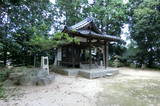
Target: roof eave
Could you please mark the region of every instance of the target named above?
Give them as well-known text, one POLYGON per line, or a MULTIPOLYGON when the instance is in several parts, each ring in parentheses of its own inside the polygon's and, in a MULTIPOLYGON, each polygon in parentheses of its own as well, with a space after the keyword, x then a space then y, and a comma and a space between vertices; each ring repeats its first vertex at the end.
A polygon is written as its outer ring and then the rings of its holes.
POLYGON ((98 34, 91 31, 86 32, 81 30, 73 30, 66 27, 65 32, 72 34, 75 34, 79 36, 90 38, 97 38, 106 40, 111 41, 117 41, 115 42, 124 41, 119 37, 112 36, 110 35, 102 34, 98 34))

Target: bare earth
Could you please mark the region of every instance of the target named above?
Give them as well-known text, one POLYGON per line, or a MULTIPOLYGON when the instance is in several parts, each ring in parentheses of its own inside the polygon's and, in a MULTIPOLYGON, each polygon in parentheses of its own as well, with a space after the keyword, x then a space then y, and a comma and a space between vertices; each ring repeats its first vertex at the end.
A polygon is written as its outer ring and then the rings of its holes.
POLYGON ((4 100, 0 100, 0 106, 160 106, 160 71, 142 70, 138 70, 126 68, 119 68, 120 74, 116 76, 112 77, 108 77, 95 79, 89 80, 91 79, 87 79, 80 77, 74 77, 64 76, 57 74, 56 73, 56 78, 54 82, 52 84, 45 86, 39 86, 19 87, 9 88, 8 93, 9 97, 8 98, 4 100))

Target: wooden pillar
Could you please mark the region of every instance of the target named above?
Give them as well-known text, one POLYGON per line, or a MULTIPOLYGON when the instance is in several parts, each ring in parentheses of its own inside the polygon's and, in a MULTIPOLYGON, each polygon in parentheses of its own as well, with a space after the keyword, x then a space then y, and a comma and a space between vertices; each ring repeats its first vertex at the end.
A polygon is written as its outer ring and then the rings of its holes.
POLYGON ((91 39, 89 39, 89 69, 91 69, 92 60, 91 55, 91 39))
POLYGON ((106 69, 108 66, 108 55, 109 57, 108 52, 108 42, 106 40, 104 43, 104 64, 106 69))
POLYGON ((34 56, 34 67, 36 67, 36 53, 34 56))
POLYGON ((74 48, 74 44, 72 42, 72 67, 75 67, 75 61, 74 48))
POLYGON ((106 45, 106 67, 108 67, 109 61, 108 62, 109 58, 109 48, 108 50, 109 46, 109 42, 107 42, 106 45))

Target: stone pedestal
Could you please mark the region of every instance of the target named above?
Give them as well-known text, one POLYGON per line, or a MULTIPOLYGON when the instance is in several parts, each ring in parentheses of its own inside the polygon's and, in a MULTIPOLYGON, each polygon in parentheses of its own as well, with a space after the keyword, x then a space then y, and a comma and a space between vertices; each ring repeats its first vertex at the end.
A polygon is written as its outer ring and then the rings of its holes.
POLYGON ((42 56, 41 59, 41 68, 45 70, 48 74, 49 76, 49 64, 48 57, 46 57, 42 56))

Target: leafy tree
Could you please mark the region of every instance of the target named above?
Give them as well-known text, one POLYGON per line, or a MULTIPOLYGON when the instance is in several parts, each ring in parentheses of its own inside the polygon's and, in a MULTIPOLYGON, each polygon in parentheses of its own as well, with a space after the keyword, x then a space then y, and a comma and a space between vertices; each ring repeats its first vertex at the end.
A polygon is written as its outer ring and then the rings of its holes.
POLYGON ((67 33, 59 32, 56 33, 52 36, 48 37, 42 36, 34 36, 34 38, 32 38, 29 42, 30 44, 34 46, 39 46, 37 47, 41 48, 41 51, 45 50, 49 50, 50 49, 55 48, 61 45, 66 44, 73 42, 75 43, 79 43, 79 40, 75 38, 70 37, 67 33))
POLYGON ((83 0, 66 0, 68 1, 64 0, 57 0, 55 5, 56 11, 55 11, 57 15, 55 16, 58 20, 59 18, 58 25, 65 25, 69 26, 73 25, 77 22, 78 22, 84 18, 82 15, 82 14, 81 10, 85 7, 82 6, 83 2, 83 0))
POLYGON ((0 41, 3 45, 2 47, 3 51, 2 55, 4 63, 5 66, 6 64, 6 60, 8 60, 10 58, 17 63, 21 63, 26 64, 31 60, 32 54, 29 52, 32 51, 33 47, 29 45, 28 41, 34 36, 38 35, 41 36, 49 36, 48 31, 49 33, 52 24, 54 20, 52 17, 54 14, 54 10, 53 12, 52 4, 48 1, 50 0, 42 0, 38 2, 35 0, 31 1, 25 0, 12 0, 8 1, 1 1, 2 3, 2 8, 0 8, 0 18, 2 19, 0 23, 0 27, 1 41, 0 41), (8 57, 8 53, 12 54, 11 55, 11 57, 8 57))
POLYGON ((133 5, 133 2, 132 1, 130 6, 133 6, 131 10, 132 10, 133 14, 131 16, 131 23, 130 27, 131 35, 131 39, 133 39, 136 43, 136 44, 140 50, 137 54, 136 56, 138 57, 137 59, 140 64, 145 64, 149 66, 147 67, 154 67, 154 66, 159 64, 160 58, 159 53, 160 55, 160 48, 159 50, 160 44, 160 8, 159 9, 160 2, 157 0, 142 0, 144 1, 140 1, 133 5))

